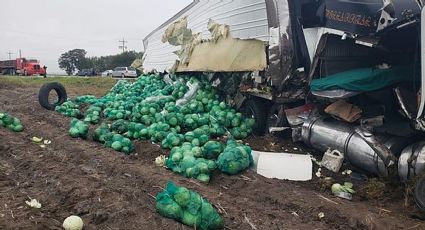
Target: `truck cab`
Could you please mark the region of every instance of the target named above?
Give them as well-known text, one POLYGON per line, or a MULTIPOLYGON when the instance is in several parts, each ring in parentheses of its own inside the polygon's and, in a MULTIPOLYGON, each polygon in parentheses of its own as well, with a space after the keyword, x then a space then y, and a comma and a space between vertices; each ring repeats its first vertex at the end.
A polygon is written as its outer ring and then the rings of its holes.
POLYGON ((17 59, 16 60, 16 73, 25 76, 40 75, 44 75, 46 72, 44 68, 40 65, 39 61, 34 59, 19 58, 17 59))

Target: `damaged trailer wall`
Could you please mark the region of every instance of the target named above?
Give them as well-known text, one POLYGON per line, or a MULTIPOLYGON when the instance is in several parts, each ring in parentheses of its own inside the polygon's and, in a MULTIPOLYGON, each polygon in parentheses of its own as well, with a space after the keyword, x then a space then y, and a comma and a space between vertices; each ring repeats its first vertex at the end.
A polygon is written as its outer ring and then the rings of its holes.
POLYGON ((155 30, 144 39, 145 52, 143 68, 147 71, 156 70, 162 72, 171 69, 179 57, 173 53, 181 49, 179 46, 173 46, 167 43, 163 43, 161 39, 168 26, 174 22, 186 16, 188 23, 187 27, 191 29, 193 34, 200 33, 203 39, 210 39, 211 37, 207 27, 209 20, 211 19, 220 24, 224 24, 229 26, 232 37, 243 39, 255 39, 264 42, 269 42, 269 33, 266 6, 265 0, 197 0, 183 10, 175 16, 155 30))

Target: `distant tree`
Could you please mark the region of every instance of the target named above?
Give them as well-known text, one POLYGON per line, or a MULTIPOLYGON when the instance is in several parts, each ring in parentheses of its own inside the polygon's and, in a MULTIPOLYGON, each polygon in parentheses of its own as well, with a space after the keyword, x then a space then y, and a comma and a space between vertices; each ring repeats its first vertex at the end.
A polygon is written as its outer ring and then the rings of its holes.
POLYGON ((107 56, 95 57, 90 57, 86 59, 89 64, 86 68, 92 68, 98 73, 102 72, 106 70, 113 69, 116 67, 123 67, 130 66, 134 60, 138 58, 142 58, 143 54, 143 52, 130 51, 119 54, 107 56))
POLYGON ((72 75, 76 70, 89 69, 94 69, 96 73, 100 73, 106 70, 113 69, 116 67, 123 67, 130 66, 135 59, 142 58, 144 52, 128 51, 120 54, 107 56, 95 57, 86 57, 87 52, 83 49, 75 49, 65 53, 60 56, 59 61, 59 67, 64 70, 65 70, 68 75, 72 75))
POLYGON ((90 65, 89 61, 87 60, 85 56, 88 53, 83 49, 73 49, 61 55, 58 61, 59 65, 60 68, 65 71, 68 75, 72 75, 75 71, 76 70, 80 70, 87 66, 88 65, 90 65))

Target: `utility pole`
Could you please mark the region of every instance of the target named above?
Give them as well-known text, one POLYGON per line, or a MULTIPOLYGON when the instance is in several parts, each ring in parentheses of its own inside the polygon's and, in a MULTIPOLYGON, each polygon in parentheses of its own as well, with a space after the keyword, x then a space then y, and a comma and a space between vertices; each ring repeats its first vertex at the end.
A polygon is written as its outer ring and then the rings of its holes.
POLYGON ((7 53, 9 57, 9 60, 11 60, 11 55, 14 53, 11 53, 10 51, 8 52, 7 53))
POLYGON ((123 40, 121 40, 118 42, 123 44, 119 46, 119 49, 122 49, 123 54, 127 48, 127 46, 125 44, 129 41, 126 41, 123 37, 123 40))

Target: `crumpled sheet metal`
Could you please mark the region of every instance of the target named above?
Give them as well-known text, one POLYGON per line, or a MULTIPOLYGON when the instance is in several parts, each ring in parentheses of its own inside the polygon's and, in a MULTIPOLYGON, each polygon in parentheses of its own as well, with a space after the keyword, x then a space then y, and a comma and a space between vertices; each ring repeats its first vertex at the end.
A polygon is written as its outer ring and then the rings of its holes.
POLYGON ((221 38, 227 39, 230 35, 230 27, 227 25, 223 24, 219 24, 210 19, 208 23, 208 29, 211 34, 212 37, 212 41, 216 42, 221 38))
POLYGON ((245 39, 231 38, 229 25, 219 24, 210 19, 208 23, 207 27, 211 34, 211 39, 203 41, 201 33, 193 34, 191 30, 187 28, 187 17, 183 17, 168 27, 162 38, 162 42, 167 42, 172 45, 181 47, 182 48, 174 53, 179 57, 174 66, 170 71, 173 72, 196 72, 200 71, 209 72, 223 72, 246 71, 252 71, 263 70, 267 68, 267 58, 265 44, 263 41, 252 39, 245 39))
POLYGON ((132 67, 141 71, 143 71, 143 60, 141 59, 136 59, 132 62, 131 67, 132 67))
POLYGON ((263 70, 267 67, 265 46, 263 42, 258 40, 245 40, 230 38, 225 39, 221 38, 216 42, 204 42, 194 47, 188 64, 181 63, 176 70, 180 72, 187 71, 223 72, 244 71, 250 71, 263 70))
POLYGON ((191 39, 192 34, 191 30, 187 29, 188 22, 187 19, 187 15, 179 20, 170 25, 166 30, 161 40, 164 43, 168 42, 172 45, 176 46, 181 45, 187 42, 191 39))

